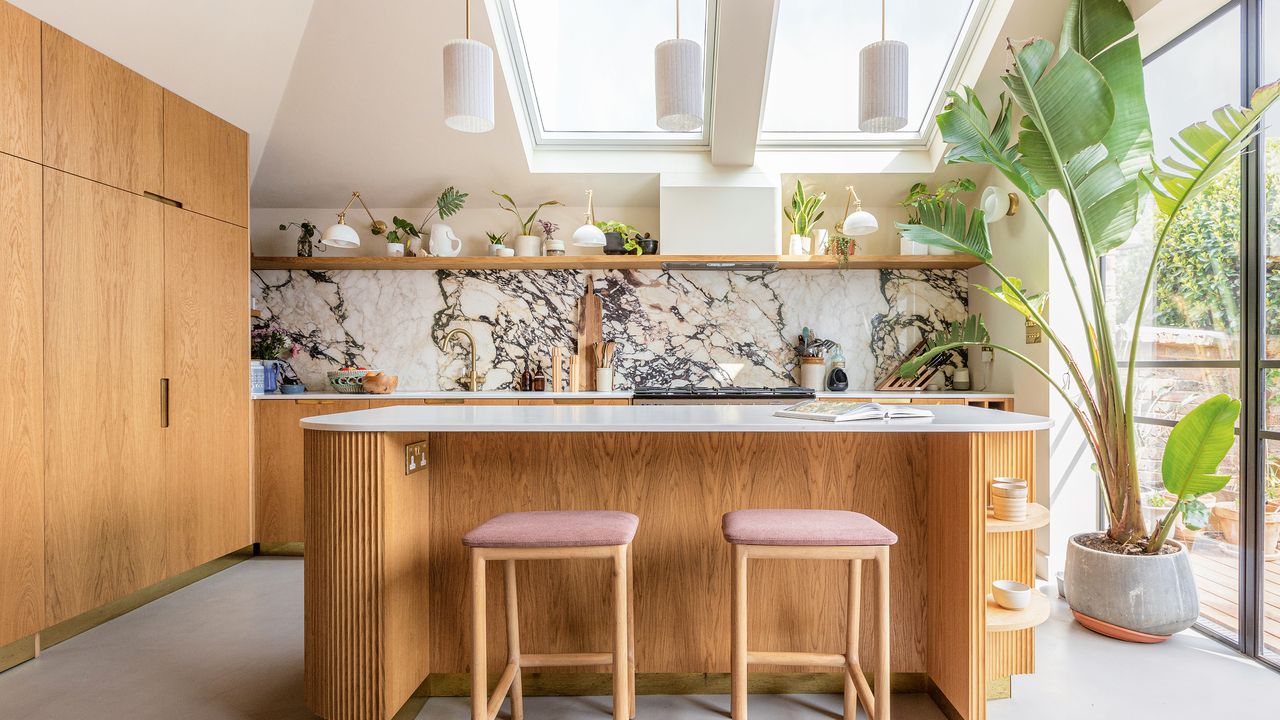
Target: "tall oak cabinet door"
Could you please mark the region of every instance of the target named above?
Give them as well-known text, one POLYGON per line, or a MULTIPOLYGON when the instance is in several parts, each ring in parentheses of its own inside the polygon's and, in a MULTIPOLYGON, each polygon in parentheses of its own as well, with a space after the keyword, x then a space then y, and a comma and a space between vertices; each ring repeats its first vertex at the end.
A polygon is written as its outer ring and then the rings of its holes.
POLYGON ((44 171, 45 463, 46 581, 46 624, 54 624, 163 579, 166 573, 166 488, 161 420, 161 380, 163 368, 163 204, 48 168, 44 171))
POLYGON ((50 26, 43 24, 43 153, 45 165, 139 194, 146 192, 163 194, 162 88, 142 76, 50 26))
POLYGON ((0 0, 0 101, 0 151, 36 162, 41 162, 41 25, 38 20, 13 6, 0 0))
POLYGON ((0 249, 0 329, 13 379, 0 394, 0 449, 4 450, 0 467, 0 647, 44 628, 43 464, 42 305, 41 276, 41 168, 34 163, 0 153, 0 249))
POLYGON ((180 202, 185 209, 244 227, 248 227, 248 166, 247 133, 192 103, 166 90, 164 96, 164 196, 180 202))
POLYGON ((246 229, 169 206, 164 206, 165 269, 164 273, 165 375, 169 380, 168 427, 164 430, 168 495, 169 549, 168 574, 175 574, 251 544, 250 457, 250 403, 248 383, 249 341, 249 249, 246 229))

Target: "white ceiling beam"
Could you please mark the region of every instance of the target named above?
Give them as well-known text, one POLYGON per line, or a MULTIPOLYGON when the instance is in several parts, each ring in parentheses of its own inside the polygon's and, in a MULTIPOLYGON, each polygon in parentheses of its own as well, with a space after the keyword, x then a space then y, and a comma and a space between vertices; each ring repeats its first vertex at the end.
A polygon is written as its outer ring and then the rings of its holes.
POLYGON ((721 0, 717 5, 718 17, 715 42, 712 109, 710 122, 711 162, 717 166, 750 166, 754 163, 763 110, 779 0, 721 0))

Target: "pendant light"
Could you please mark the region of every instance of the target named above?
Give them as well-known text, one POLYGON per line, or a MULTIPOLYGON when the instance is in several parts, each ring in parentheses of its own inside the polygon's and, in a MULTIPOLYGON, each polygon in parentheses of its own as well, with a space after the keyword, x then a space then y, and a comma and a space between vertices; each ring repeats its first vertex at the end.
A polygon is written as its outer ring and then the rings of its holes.
POLYGON ((444 89, 443 107, 445 125, 461 132, 478 133, 488 132, 494 128, 493 50, 483 43, 470 39, 470 0, 466 0, 465 39, 449 41, 443 49, 444 89))
POLYGON ((859 129, 864 132, 881 133, 897 131, 903 128, 907 122, 908 80, 908 47, 903 41, 886 40, 886 2, 882 0, 881 40, 864 47, 860 52, 860 98, 859 129))
POLYGON ((587 190, 587 208, 584 220, 584 225, 575 230, 572 236, 573 244, 579 247, 603 247, 606 243, 605 235, 601 229, 595 225, 595 220, 593 204, 593 190, 587 190))
POLYGON ((703 125, 703 61, 701 47, 695 40, 680 38, 680 1, 676 0, 676 38, 660 42, 655 49, 656 123, 662 130, 673 132, 692 132, 700 130, 703 125))
POLYGON ((355 248, 360 246, 361 242, 358 232, 345 223, 346 214, 353 204, 358 201, 370 218, 370 230, 373 235, 381 235, 386 232, 387 226, 384 221, 376 220, 362 198, 360 192, 354 190, 351 197, 344 208, 337 214, 338 223, 325 229, 321 235, 319 242, 324 245, 337 248, 355 248))
POLYGON ((846 186, 847 193, 845 219, 838 229, 841 234, 852 237, 868 235, 878 230, 878 222, 872 214, 862 209, 862 204, 852 186, 846 186), (850 213, 850 203, 855 203, 854 211, 850 213))

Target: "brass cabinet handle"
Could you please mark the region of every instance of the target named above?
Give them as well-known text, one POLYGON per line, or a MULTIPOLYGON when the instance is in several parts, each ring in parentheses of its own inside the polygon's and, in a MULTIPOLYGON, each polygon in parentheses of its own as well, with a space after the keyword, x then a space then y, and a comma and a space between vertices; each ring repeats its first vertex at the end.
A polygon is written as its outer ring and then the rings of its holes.
POLYGON ((170 426, 169 397, 170 382, 168 378, 161 378, 160 381, 161 386, 160 391, 161 398, 160 413, 160 420, 162 429, 170 426))
POLYGON ((460 405, 465 404, 465 400, 462 398, 427 398, 422 401, 426 405, 460 405))
POLYGON ((337 401, 331 400, 295 400, 295 403, 301 405, 326 405, 333 404, 337 401))
POLYGON ((592 405, 595 401, 591 399, 567 398, 555 398, 552 403, 559 405, 592 405))

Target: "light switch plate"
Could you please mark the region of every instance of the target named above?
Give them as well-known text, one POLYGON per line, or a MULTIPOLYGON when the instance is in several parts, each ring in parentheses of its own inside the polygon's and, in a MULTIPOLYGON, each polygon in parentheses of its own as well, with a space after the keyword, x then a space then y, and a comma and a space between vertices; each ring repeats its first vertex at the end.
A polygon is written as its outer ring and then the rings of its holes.
POLYGON ((410 443, 405 445, 405 475, 411 475, 426 469, 427 453, 427 441, 418 441, 420 442, 410 443))

